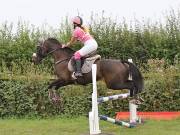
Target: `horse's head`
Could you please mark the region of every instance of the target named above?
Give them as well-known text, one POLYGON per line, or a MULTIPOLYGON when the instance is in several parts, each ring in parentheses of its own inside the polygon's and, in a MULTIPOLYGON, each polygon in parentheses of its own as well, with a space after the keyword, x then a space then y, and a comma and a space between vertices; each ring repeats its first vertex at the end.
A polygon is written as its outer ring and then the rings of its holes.
POLYGON ((45 40, 43 39, 39 39, 37 44, 36 47, 36 53, 33 53, 32 57, 32 61, 36 64, 40 63, 43 58, 47 55, 47 50, 45 49, 45 45, 44 44, 45 40))
POLYGON ((58 40, 51 38, 49 38, 45 40, 43 39, 39 39, 37 44, 36 53, 33 53, 32 58, 33 62, 36 64, 40 63, 42 59, 46 57, 47 55, 52 53, 56 50, 60 48, 61 48, 61 46, 58 40), (56 41, 57 42, 52 42, 52 40, 56 41))
POLYGON ((44 58, 48 55, 53 53, 54 52, 58 50, 62 50, 60 51, 63 52, 58 54, 62 54, 66 57, 73 56, 71 55, 75 52, 72 49, 68 48, 61 49, 62 45, 61 44, 57 39, 53 38, 49 38, 45 40, 43 39, 38 40, 37 46, 36 53, 33 53, 32 57, 32 61, 36 64, 39 64, 43 58, 44 58))

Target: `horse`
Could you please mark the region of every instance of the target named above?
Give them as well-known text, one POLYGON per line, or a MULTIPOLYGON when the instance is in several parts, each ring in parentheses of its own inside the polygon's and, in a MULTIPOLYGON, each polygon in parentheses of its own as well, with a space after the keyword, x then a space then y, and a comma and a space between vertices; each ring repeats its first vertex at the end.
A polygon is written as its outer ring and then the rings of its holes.
MULTIPOLYGON (((127 89, 130 90, 130 97, 135 98, 139 97, 137 95, 142 92, 144 85, 144 81, 142 75, 140 71, 134 64, 127 61, 122 60, 108 59, 98 59, 93 63, 97 64, 97 81, 102 79, 105 83, 108 89, 117 90, 127 89), (128 79, 130 74, 132 77, 131 81, 128 79)), ((61 87, 73 84, 85 85, 91 83, 92 83, 92 70, 88 73, 83 74, 83 76, 79 78, 75 79, 72 76, 72 72, 68 70, 68 64, 69 60, 74 56, 72 55, 76 52, 73 49, 69 48, 62 48, 62 45, 57 39, 53 38, 48 38, 45 40, 41 40, 37 45, 37 50, 34 54, 32 58, 35 64, 39 64, 46 56, 51 55, 54 59, 54 63, 55 74, 57 75, 58 79, 57 79, 51 83, 48 87, 49 90, 53 88, 56 90, 60 88, 61 87)))

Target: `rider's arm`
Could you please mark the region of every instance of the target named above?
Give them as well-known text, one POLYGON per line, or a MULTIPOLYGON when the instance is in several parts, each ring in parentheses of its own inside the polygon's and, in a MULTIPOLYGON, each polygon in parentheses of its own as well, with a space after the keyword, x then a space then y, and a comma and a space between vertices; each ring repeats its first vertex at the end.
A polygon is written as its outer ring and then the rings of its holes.
POLYGON ((76 42, 76 38, 73 36, 72 36, 70 41, 66 44, 66 47, 68 47, 75 43, 76 42))

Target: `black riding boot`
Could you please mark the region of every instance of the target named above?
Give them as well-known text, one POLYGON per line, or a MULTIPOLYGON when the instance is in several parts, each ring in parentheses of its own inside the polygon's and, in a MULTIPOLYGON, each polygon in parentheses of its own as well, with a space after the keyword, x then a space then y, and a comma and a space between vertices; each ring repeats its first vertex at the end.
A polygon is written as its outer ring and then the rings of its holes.
POLYGON ((81 60, 75 60, 75 64, 76 68, 75 67, 76 70, 74 75, 76 76, 74 77, 82 77, 83 76, 81 70, 81 60))

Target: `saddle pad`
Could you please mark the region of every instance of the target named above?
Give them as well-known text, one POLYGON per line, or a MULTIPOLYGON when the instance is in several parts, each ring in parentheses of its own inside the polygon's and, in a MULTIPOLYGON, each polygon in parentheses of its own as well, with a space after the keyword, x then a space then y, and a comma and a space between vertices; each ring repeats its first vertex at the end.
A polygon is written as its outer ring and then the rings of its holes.
MULTIPOLYGON (((81 69, 82 73, 89 73, 91 71, 92 65, 97 59, 101 59, 101 56, 99 55, 95 55, 95 56, 87 58, 84 60, 84 64, 83 64, 81 69)), ((74 72, 75 70, 73 66, 73 60, 71 59, 68 64, 68 67, 69 71, 74 72)))

